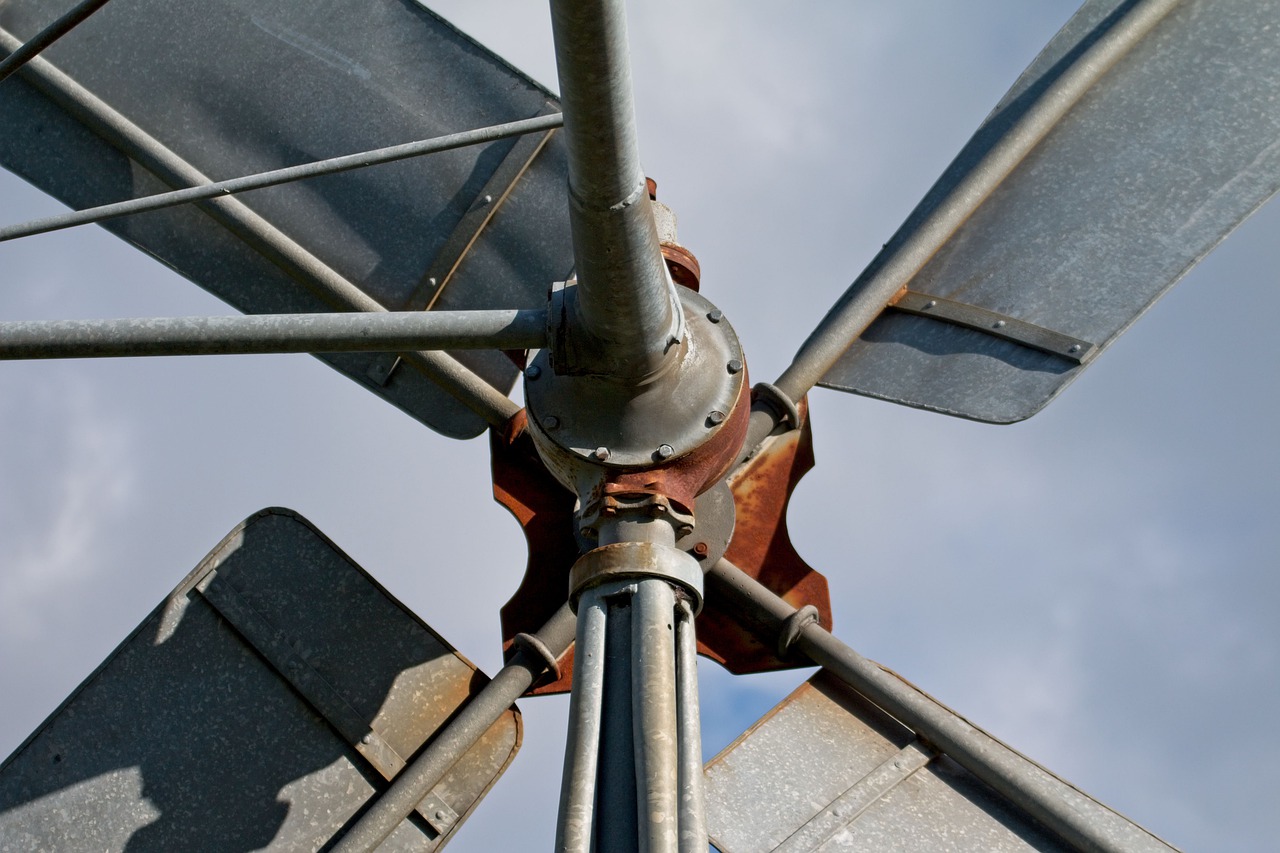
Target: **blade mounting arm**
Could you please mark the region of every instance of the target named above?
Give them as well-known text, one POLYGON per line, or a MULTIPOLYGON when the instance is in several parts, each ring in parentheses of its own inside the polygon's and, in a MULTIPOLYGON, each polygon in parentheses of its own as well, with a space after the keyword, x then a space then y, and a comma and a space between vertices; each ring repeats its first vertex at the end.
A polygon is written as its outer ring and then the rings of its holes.
POLYGON ((529 349, 543 346, 546 338, 546 313, 536 309, 515 310, 254 315, 245 316, 54 321, 24 321, 0 323, 0 360, 64 358, 283 353, 385 352, 451 349, 529 349))

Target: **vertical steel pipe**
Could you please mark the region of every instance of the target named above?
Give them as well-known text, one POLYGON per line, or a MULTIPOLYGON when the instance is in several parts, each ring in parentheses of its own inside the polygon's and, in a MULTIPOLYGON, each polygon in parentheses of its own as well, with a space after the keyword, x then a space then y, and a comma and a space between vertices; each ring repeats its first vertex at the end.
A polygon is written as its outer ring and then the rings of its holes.
POLYGON ((570 218, 578 280, 576 309, 571 320, 592 344, 583 347, 592 352, 593 372, 632 382, 658 374, 672 361, 666 356, 671 342, 680 332, 680 309, 663 260, 638 151, 623 0, 551 0, 551 12, 569 167, 570 218))
POLYGON ((697 648, 693 610, 687 599, 677 602, 676 617, 676 676, 678 697, 677 714, 677 729, 679 756, 679 853, 703 853, 709 848, 705 814, 704 778, 701 748, 700 711, 697 671, 697 648))
POLYGON ((673 588, 664 580, 647 579, 639 582, 633 605, 632 642, 633 664, 632 674, 640 843, 641 853, 678 853, 679 780, 679 768, 674 623, 675 601, 673 588))
POLYGON ((597 853, 636 853, 638 841, 636 764, 633 743, 632 657, 631 652, 632 614, 631 597, 634 589, 621 584, 617 589, 626 589, 610 601, 606 645, 606 678, 599 764, 599 782, 598 807, 593 828, 597 853))
POLYGON ((591 853, 596 795, 605 678, 606 605, 599 587, 584 593, 578 605, 573 684, 570 702, 568 731, 555 850, 561 853, 591 853))

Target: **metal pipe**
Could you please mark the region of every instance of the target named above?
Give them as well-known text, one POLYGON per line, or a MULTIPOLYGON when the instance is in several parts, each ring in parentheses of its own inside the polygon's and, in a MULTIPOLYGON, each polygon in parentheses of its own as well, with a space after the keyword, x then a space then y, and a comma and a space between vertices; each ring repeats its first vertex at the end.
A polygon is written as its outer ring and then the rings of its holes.
POLYGON ((592 831, 595 846, 594 853, 636 853, 639 835, 637 808, 638 779, 634 741, 634 722, 632 633, 634 585, 627 583, 612 583, 602 589, 609 608, 606 648, 606 671, 600 747, 597 810, 592 831))
POLYGON ((1052 83, 901 243, 883 252, 838 301, 802 345, 793 362, 774 384, 795 401, 821 380, 857 337, 879 316, 888 302, 909 282, 1011 172, 1035 148, 1076 103, 1103 76, 1175 7, 1179 0, 1138 0, 1114 25, 1086 50, 1052 83))
POLYGON ((106 4, 107 0, 83 0, 39 33, 9 53, 0 63, 0 82, 18 70, 33 58, 106 4))
POLYGON ((638 826, 641 853, 678 853, 680 802, 678 784, 680 763, 678 730, 675 640, 673 628, 675 601, 673 588, 663 579, 646 579, 638 582, 633 602, 632 625, 632 680, 634 743, 636 765, 638 826))
POLYGON ((697 645, 692 607, 686 598, 676 604, 676 679, 679 699, 677 709, 677 729, 679 760, 679 853, 705 853, 709 847, 705 813, 704 779, 701 746, 699 688, 697 674, 697 645))
POLYGON ((663 372, 677 356, 670 346, 682 334, 681 310, 663 260, 638 151, 623 0, 551 0, 551 12, 569 168, 570 219, 578 281, 573 322, 581 347, 591 352, 592 371, 628 382, 645 379, 663 372))
POLYGON ((556 113, 464 132, 312 162, 251 175, 104 205, 0 228, 0 242, 141 213, 278 185, 309 178, 333 174, 488 142, 519 135, 552 129, 562 125, 562 116, 556 113))
POLYGON ((545 310, 514 310, 261 315, 214 317, 55 321, 24 321, 0 323, 0 360, 20 359, 273 353, 386 352, 441 349, 526 349, 542 346, 546 336, 545 310))
MULTIPOLYGON (((41 58, 34 58, 22 69, 28 82, 92 130, 169 185, 177 187, 201 186, 212 182, 206 176, 111 107, 41 58)), ((272 263, 336 311, 384 312, 386 308, 235 198, 220 198, 201 203, 201 209, 268 261, 272 263)), ((520 410, 514 402, 445 352, 404 352, 401 358, 491 425, 503 425, 520 410)), ((11 51, 21 44, 10 33, 0 28, 0 48, 11 51)))
MULTIPOLYGON (((852 650, 812 620, 798 631, 792 646, 865 696, 1076 848, 1093 851, 1131 851, 1144 843, 1161 850, 1169 849, 1162 842, 1077 790, 971 724, 918 689, 852 650)), ((787 619, 797 613, 796 609, 725 559, 720 561, 707 573, 708 594, 719 596, 762 638, 772 643, 787 619)))
POLYGON ((578 606, 574 662, 573 687, 570 699, 568 730, 555 849, 559 853, 591 853, 593 836, 605 677, 606 605, 598 587, 584 592, 578 606))
MULTIPOLYGON (((368 853, 379 846, 465 753, 475 744, 548 667, 543 658, 525 646, 519 646, 514 656, 479 693, 472 698, 442 732, 397 775, 388 789, 375 799, 370 806, 332 849, 334 853, 368 853)), ((557 658, 566 651, 575 634, 575 616, 566 602, 537 632, 537 637, 557 658)))

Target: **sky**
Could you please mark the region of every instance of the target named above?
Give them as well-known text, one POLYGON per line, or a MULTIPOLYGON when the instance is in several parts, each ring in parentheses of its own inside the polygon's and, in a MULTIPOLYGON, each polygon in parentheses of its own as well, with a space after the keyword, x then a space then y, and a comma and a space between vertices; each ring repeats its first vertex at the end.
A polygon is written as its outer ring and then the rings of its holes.
MULTIPOLYGON (((1270 320, 1280 311, 1280 208, 1268 208, 1248 222, 1046 410, 1019 426, 984 426, 820 389, 810 396, 818 465, 798 487, 789 520, 798 551, 830 579, 837 635, 997 736, 1182 849, 1257 850, 1273 844, 1272 810, 1280 797, 1280 678, 1280 471, 1277 361, 1270 320)), ((268 505, 296 508, 487 673, 500 667, 497 610, 520 580, 525 552, 518 526, 491 500, 486 442, 455 446, 307 356, 234 357, 3 364, 0 369, 0 755, 9 753, 239 520, 268 505)), ((642 158, 703 269, 702 291, 735 324, 756 382, 777 377, 807 333, 889 237, 1014 79, 1071 13, 1071 2, 761 2, 634 3, 630 22, 642 158)), ((0 314, 4 319, 225 314, 230 309, 102 231, 87 228, 0 245, 0 314)), ((525 745, 509 772, 449 848, 456 851, 543 848, 553 836, 566 702, 559 698, 524 701, 525 745)), ((430 5, 541 82, 556 87, 546 6, 454 1, 430 5)), ((805 671, 738 679, 702 662, 705 756, 709 758, 808 676, 805 671)), ((55 213, 60 206, 6 173, 0 175, 0 223, 55 213)))

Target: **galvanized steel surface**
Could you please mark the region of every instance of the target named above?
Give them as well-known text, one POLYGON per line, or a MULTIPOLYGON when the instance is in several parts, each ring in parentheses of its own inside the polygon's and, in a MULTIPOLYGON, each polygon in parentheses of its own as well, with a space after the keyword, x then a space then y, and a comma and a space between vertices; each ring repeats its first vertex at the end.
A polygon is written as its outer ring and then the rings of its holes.
MULTIPOLYGON (((1074 17, 1025 73, 841 304, 873 281, 889 281, 881 305, 901 286, 1042 327, 1105 348, 1210 249, 1280 188, 1280 109, 1280 46, 1273 33, 1280 24, 1280 3, 1191 0, 1181 3, 1092 0, 1074 17), (1018 155, 1008 163, 998 163, 1008 150, 1018 155), (941 239, 928 239, 937 222, 941 239), (1077 78, 1089 87, 1076 93, 1077 78), (928 246, 912 255, 921 239, 928 246)), ((890 310, 874 321, 860 336, 822 380, 822 385, 991 423, 1016 421, 1034 414, 1079 374, 1084 365, 964 326, 890 310)))
MULTIPOLYGON (((188 8, 151 0, 115 0, 0 88, 0 115, 7 130, 0 142, 0 161, 53 195, 78 208, 517 119, 548 112, 550 95, 416 4, 366 0, 362 2, 253 5, 213 1, 188 8), (45 73, 42 94, 30 83, 51 62, 104 103, 98 106, 45 73), (123 137, 117 117, 134 126, 123 137), (235 43, 234 60, 223 48, 235 43)), ((515 142, 507 140, 403 163, 254 192, 242 200, 207 201, 203 211, 179 208, 106 226, 238 307, 252 313, 325 311, 336 307, 311 291, 348 283, 375 305, 395 309, 412 301, 424 287, 439 308, 542 307, 547 282, 564 277, 571 268, 563 152, 553 139, 506 193, 479 192, 515 142), (472 207, 502 204, 447 286, 426 276, 434 257, 472 207)), ((325 360, 443 433, 459 437, 477 435, 486 424, 414 370, 389 370, 395 359, 339 355, 325 360)), ((37 0, 7 0, 0 8, 7 48, 35 32, 57 4, 37 0)), ((505 393, 517 372, 502 354, 462 354, 461 361, 505 393)))
MULTIPOLYGON (((229 535, 139 628, 0 769, 0 847, 37 850, 315 850, 326 843, 424 743, 436 735, 479 688, 476 669, 394 600, 306 521, 288 510, 259 512, 229 535)), ((518 715, 512 709, 433 787, 424 819, 399 826, 388 850, 436 850, 454 832, 512 758, 521 741, 518 715)))
POLYGON ((896 851, 974 851, 1065 851, 1071 849, 953 763, 920 744, 908 730, 829 674, 820 674, 807 681, 707 765, 708 816, 712 843, 725 853, 896 851))

